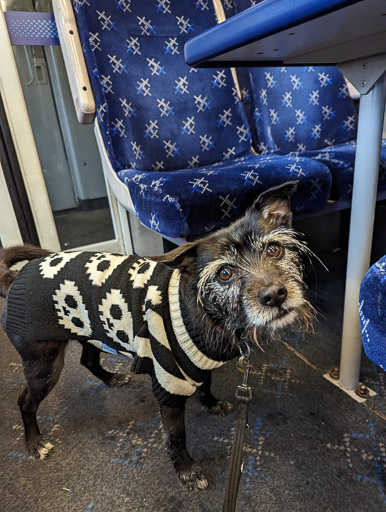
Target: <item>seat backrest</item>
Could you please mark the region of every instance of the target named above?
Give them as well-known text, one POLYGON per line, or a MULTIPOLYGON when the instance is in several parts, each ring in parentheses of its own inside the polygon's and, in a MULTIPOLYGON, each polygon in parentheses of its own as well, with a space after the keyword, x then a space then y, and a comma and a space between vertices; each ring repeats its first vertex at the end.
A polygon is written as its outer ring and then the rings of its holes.
MULTIPOLYGON (((274 151, 284 153, 317 149, 347 141, 356 137, 357 121, 357 113, 342 73, 334 66, 298 66, 294 67, 257 67, 239 69, 239 80, 243 95, 243 100, 252 130, 255 147, 262 153, 274 151)), ((259 3, 257 0, 224 0, 228 6, 226 12, 228 17, 259 3), (233 9, 229 8, 230 1, 233 9)))
POLYGON ((184 59, 184 44, 187 39, 217 24, 212 0, 156 0, 152 1, 130 0, 119 0, 112 2, 97 0, 91 2, 75 0, 73 4, 78 27, 97 107, 97 117, 108 154, 114 169, 131 168, 150 171, 183 169, 207 165, 226 159, 251 153, 251 137, 246 118, 240 103, 230 70, 221 69, 193 69, 187 66, 184 59))
POLYGON ((273 151, 286 152, 313 150, 348 141, 356 136, 357 120, 357 113, 343 76, 337 68, 331 66, 315 67, 255 68, 250 70, 251 84, 254 106, 253 116, 258 138, 258 147, 261 152, 273 151))

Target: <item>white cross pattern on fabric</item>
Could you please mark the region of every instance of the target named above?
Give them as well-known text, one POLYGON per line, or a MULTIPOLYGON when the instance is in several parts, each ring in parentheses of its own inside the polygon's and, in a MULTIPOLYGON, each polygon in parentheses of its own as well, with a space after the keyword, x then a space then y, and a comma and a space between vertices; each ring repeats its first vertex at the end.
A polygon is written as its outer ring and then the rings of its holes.
POLYGON ((332 84, 332 79, 328 73, 324 73, 318 73, 318 77, 321 87, 325 87, 328 85, 332 84))
POLYGON ((106 29, 110 31, 112 28, 116 30, 115 23, 114 24, 111 20, 111 16, 106 17, 105 11, 102 12, 102 13, 97 10, 98 18, 99 22, 100 21, 102 27, 102 31, 106 29))
POLYGON ((327 106, 322 106, 322 112, 324 121, 329 119, 335 115, 335 111, 333 107, 327 106))
POLYGON ((188 117, 183 123, 182 133, 190 135, 191 133, 195 134, 195 123, 194 116, 190 117, 188 117))
POLYGON ((295 127, 289 127, 285 132, 285 140, 292 142, 295 140, 295 127))
POLYGON ((109 93, 109 92, 113 93, 112 87, 112 83, 110 79, 110 75, 106 77, 103 75, 102 74, 102 79, 100 82, 101 85, 104 91, 104 92, 109 93))
POLYGON ((177 154, 179 154, 179 149, 176 147, 177 143, 172 143, 172 141, 170 140, 166 141, 166 140, 163 141, 164 144, 164 148, 166 152, 167 158, 169 157, 173 157, 177 154))
POLYGON ((151 96, 150 89, 149 79, 147 78, 146 80, 142 78, 140 81, 137 81, 138 87, 136 87, 137 93, 138 94, 142 94, 140 95, 147 96, 147 95, 151 96))
POLYGON ((300 109, 295 109, 295 114, 297 122, 297 124, 304 124, 306 121, 306 116, 304 111, 300 109))
POLYGON ((280 122, 279 113, 274 109, 270 108, 269 111, 270 118, 271 120, 271 124, 274 125, 278 124, 280 122))
POLYGON ((147 58, 148 65, 151 71, 153 77, 153 75, 155 75, 159 76, 161 74, 166 74, 166 73, 163 66, 160 65, 160 61, 156 62, 154 58, 151 59, 147 58))
POLYGON ((206 192, 212 192, 212 191, 209 187, 209 183, 205 178, 201 177, 202 178, 196 178, 192 181, 188 181, 190 182, 188 183, 192 185, 192 193, 197 191, 203 194, 206 192))
POLYGON ((201 136, 200 134, 200 143, 202 150, 203 151, 207 151, 215 146, 213 141, 212 140, 213 137, 211 136, 209 137, 206 135, 201 136))
POLYGON ((131 0, 115 0, 116 5, 117 3, 117 8, 123 11, 124 12, 131 12, 131 8, 130 10, 131 4, 131 0))
POLYGON ((174 38, 170 37, 169 39, 165 41, 166 46, 164 46, 165 52, 165 54, 169 54, 173 55, 177 54, 178 56, 180 53, 178 49, 179 47, 177 40, 177 38, 174 38))
POLYGON ((240 126, 237 126, 237 134, 239 138, 239 142, 246 141, 248 141, 250 137, 250 133, 248 127, 244 125, 240 126))
POLYGON ((152 23, 150 19, 148 20, 143 16, 142 18, 138 16, 137 15, 138 23, 138 24, 141 30, 141 35, 146 35, 155 34, 154 27, 151 23, 152 23))
POLYGON ((303 85, 300 79, 297 75, 290 75, 291 83, 292 85, 294 90, 296 90, 300 89, 303 85))
POLYGON ((134 55, 138 54, 141 55, 140 48, 140 44, 138 41, 138 37, 130 37, 130 41, 128 38, 126 41, 128 44, 126 45, 127 51, 133 54, 134 55))
POLYGON ((113 121, 112 124, 112 125, 114 129, 112 133, 113 136, 117 134, 121 137, 127 137, 125 133, 125 127, 123 123, 123 120, 120 120, 116 118, 114 123, 113 121))
POLYGON ((221 202, 220 206, 222 213, 223 211, 222 219, 226 217, 230 218, 234 213, 237 210, 236 203, 237 198, 233 198, 233 200, 231 200, 229 194, 225 197, 224 197, 220 195, 221 202))
POLYGON ((355 128, 356 124, 356 120, 354 115, 350 116, 348 116, 343 122, 343 128, 348 131, 352 130, 355 128))
POLYGON ((295 163, 289 164, 285 167, 288 169, 289 169, 290 174, 296 174, 297 177, 304 176, 305 176, 305 172, 304 174, 302 167, 299 165, 298 166, 298 162, 293 162, 295 163))
POLYGON ((160 99, 157 99, 158 107, 160 111, 161 115, 161 117, 165 116, 167 117, 171 114, 175 115, 174 114, 174 107, 171 107, 170 104, 172 102, 168 101, 166 102, 164 98, 160 99))
POLYGON ((195 2, 196 10, 197 8, 200 9, 201 11, 208 10, 209 10, 208 4, 208 0, 196 0, 195 2))
POLYGON ((289 90, 289 92, 285 92, 282 96, 282 104, 288 108, 288 107, 292 107, 292 94, 289 90))
POLYGON ((223 153, 223 159, 226 160, 231 158, 235 156, 236 154, 236 147, 234 146, 230 148, 229 148, 224 152, 223 153))
POLYGON ((156 161, 152 166, 153 170, 156 172, 158 172, 165 169, 164 166, 164 162, 162 161, 160 162, 156 161))
POLYGON ((121 102, 121 107, 124 113, 125 117, 129 117, 129 118, 134 115, 135 117, 135 108, 132 107, 132 103, 127 104, 127 100, 125 99, 119 98, 120 104, 121 102))
POLYGON ((90 3, 86 0, 74 0, 73 3, 74 8, 77 13, 79 12, 80 8, 81 8, 85 5, 90 6, 90 3))
POLYGON ((316 124, 312 129, 311 137, 317 139, 319 139, 321 134, 321 126, 320 124, 316 124))
POLYGON ((309 104, 315 105, 319 105, 319 91, 317 90, 315 90, 310 93, 309 94, 309 104))
POLYGON ((210 102, 207 101, 207 97, 202 98, 201 94, 198 96, 194 96, 195 102, 195 104, 197 108, 197 112, 203 112, 208 109, 210 109, 210 102))
POLYGON ((98 120, 103 121, 104 116, 107 111, 107 103, 102 103, 97 110, 97 116, 98 120))
POLYGON ((96 50, 97 50, 101 51, 100 44, 99 33, 97 32, 94 34, 90 32, 89 42, 92 50, 93 52, 96 50))
POLYGON ((265 77, 267 82, 267 86, 268 88, 272 88, 276 87, 276 81, 274 80, 274 76, 268 72, 265 72, 265 77))
POLYGON ((191 157, 191 160, 188 160, 188 168, 195 168, 199 166, 199 157, 198 155, 191 157))
POLYGON ((153 121, 150 120, 150 123, 145 125, 146 128, 145 133, 145 137, 150 137, 151 139, 156 138, 158 139, 159 138, 158 133, 159 128, 158 126, 158 122, 157 120, 153 121))
POLYGON ((118 60, 115 55, 113 56, 108 55, 109 60, 111 65, 113 69, 113 73, 117 72, 121 74, 123 71, 127 74, 126 65, 122 65, 122 59, 120 59, 118 60))
POLYGON ((232 115, 231 108, 230 108, 227 110, 224 109, 222 114, 219 115, 219 119, 217 121, 217 127, 219 128, 220 126, 225 128, 225 127, 229 125, 230 126, 232 125, 231 121, 232 115))
POLYGON ((174 81, 176 85, 175 86, 175 93, 179 92, 180 93, 182 94, 187 93, 189 94, 188 87, 188 83, 187 76, 183 77, 179 77, 179 79, 174 81))
POLYGON ((159 179, 153 180, 150 186, 152 188, 157 192, 162 192, 162 187, 166 180, 168 179, 161 177, 159 179))
POLYGON ((154 212, 151 213, 150 223, 150 227, 155 231, 161 232, 160 231, 159 226, 159 222, 157 216, 158 215, 154 212))
POLYGON ((187 19, 186 19, 182 16, 180 17, 176 16, 178 26, 180 30, 180 34, 189 33, 187 32, 194 31, 192 24, 188 23, 190 22, 189 18, 187 19))
POLYGON ((135 142, 131 142, 132 148, 135 155, 136 160, 138 159, 142 159, 143 155, 143 153, 141 149, 140 145, 135 142))
POLYGON ((340 88, 339 91, 338 96, 341 98, 347 98, 349 95, 349 90, 347 84, 344 82, 340 88))
POLYGON ((262 184, 262 183, 259 179, 259 174, 256 169, 259 168, 259 164, 253 166, 249 165, 248 166, 249 168, 252 167, 252 169, 248 171, 247 170, 240 174, 242 178, 243 176, 245 184, 246 183, 251 183, 254 187, 257 183, 262 184))
POLYGON ((260 94, 260 98, 263 104, 264 105, 268 105, 267 90, 265 89, 261 89, 259 93, 260 94))
POLYGON ((157 0, 157 12, 161 12, 164 14, 168 13, 171 14, 170 7, 170 0, 157 0))
POLYGON ((212 76, 212 80, 211 81, 212 87, 216 87, 220 88, 224 86, 226 87, 226 81, 225 70, 221 70, 212 76))

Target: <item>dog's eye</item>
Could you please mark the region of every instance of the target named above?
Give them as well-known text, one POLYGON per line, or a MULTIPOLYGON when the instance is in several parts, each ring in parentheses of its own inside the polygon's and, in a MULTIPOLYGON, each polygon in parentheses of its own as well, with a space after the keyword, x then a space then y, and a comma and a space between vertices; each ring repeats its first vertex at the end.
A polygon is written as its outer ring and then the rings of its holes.
POLYGON ((222 267, 219 272, 218 275, 218 276, 220 280, 225 282, 230 280, 233 276, 234 275, 234 271, 231 268, 227 267, 222 267))
POLYGON ((266 250, 267 256, 272 257, 276 257, 280 256, 282 252, 282 248, 279 245, 275 244, 269 244, 266 250))

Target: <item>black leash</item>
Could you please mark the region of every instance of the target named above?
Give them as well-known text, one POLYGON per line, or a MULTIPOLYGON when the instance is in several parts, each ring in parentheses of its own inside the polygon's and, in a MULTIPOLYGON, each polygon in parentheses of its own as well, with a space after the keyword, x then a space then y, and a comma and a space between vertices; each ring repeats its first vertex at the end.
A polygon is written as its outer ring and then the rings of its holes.
POLYGON ((234 512, 235 510, 239 486, 240 478, 243 470, 242 455, 245 431, 248 426, 248 409, 252 396, 251 389, 248 385, 248 379, 251 366, 249 362, 250 354, 249 346, 246 342, 240 350, 241 356, 235 367, 243 373, 243 380, 242 385, 238 385, 236 391, 236 397, 238 404, 238 410, 230 462, 230 466, 228 480, 223 507, 223 512, 234 512))

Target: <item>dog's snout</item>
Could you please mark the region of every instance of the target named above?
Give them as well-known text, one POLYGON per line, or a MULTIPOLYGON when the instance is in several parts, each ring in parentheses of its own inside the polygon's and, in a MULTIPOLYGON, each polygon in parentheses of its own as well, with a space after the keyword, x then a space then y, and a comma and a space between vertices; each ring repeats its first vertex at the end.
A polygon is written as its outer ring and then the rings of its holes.
POLYGON ((275 283, 260 289, 258 293, 258 300, 263 306, 278 307, 283 304, 287 296, 287 289, 280 283, 275 283))

